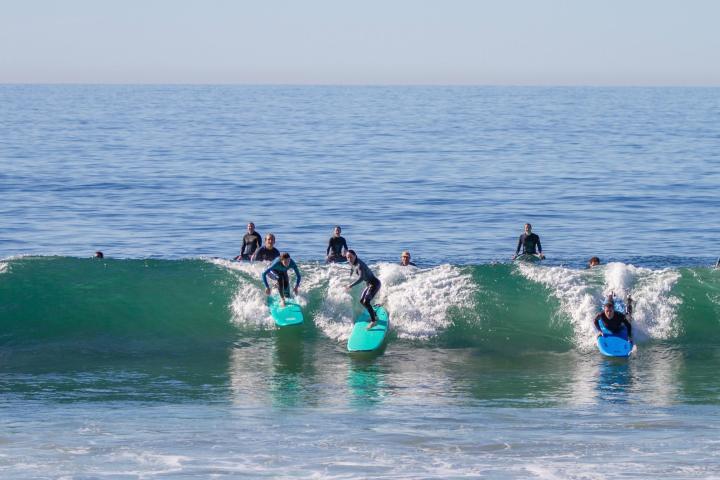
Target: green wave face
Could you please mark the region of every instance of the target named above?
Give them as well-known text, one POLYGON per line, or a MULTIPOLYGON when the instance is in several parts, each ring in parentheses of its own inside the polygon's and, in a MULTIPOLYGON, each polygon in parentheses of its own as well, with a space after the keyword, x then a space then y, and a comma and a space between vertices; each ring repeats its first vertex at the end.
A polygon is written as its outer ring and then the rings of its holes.
POLYGON ((0 322, 2 326, 1 345, 6 348, 57 347, 106 351, 130 351, 159 350, 226 342, 232 338, 233 329, 229 322, 228 300, 237 287, 237 279, 226 271, 204 261, 124 260, 107 260, 46 257, 42 258, 23 258, 7 262, 5 270, 0 276, 0 322))
MULTIPOLYGON (((720 316, 720 271, 705 268, 652 270, 614 263, 592 271, 534 265, 439 266, 425 269, 404 269, 390 263, 373 266, 384 285, 376 301, 385 305, 391 316, 391 341, 420 347, 473 348, 510 356, 530 352, 591 351, 594 347, 593 318, 608 291, 635 297, 634 329, 639 343, 666 343, 680 345, 718 345, 720 316)), ((4 351, 28 349, 115 352, 171 351, 211 348, 266 337, 274 328, 266 307, 260 276, 262 265, 200 260, 102 260, 53 257, 26 257, 0 262, 0 346, 4 351)), ((347 339, 354 317, 360 313, 356 291, 349 293, 343 288, 349 283, 347 266, 301 265, 303 276, 299 300, 308 320, 299 338, 341 344, 347 339)))

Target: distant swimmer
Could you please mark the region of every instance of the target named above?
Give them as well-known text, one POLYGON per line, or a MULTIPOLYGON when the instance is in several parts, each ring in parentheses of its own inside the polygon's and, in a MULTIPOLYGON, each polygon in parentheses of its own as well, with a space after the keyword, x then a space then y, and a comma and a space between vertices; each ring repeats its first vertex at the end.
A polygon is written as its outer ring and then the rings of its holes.
POLYGON ((247 233, 243 237, 240 255, 236 256, 234 260, 251 260, 252 257, 256 250, 262 246, 262 239, 259 233, 255 229, 255 225, 252 221, 247 224, 247 233))
POLYGON ((102 251, 96 251, 94 255, 94 258, 103 259, 104 257, 104 255, 102 251))
POLYGON ((620 333, 622 326, 625 325, 628 336, 628 341, 632 342, 632 327, 625 314, 615 311, 613 297, 609 296, 603 307, 603 311, 596 316, 594 320, 594 324, 599 336, 603 335, 599 322, 602 321, 606 329, 610 331, 614 334, 620 333))
POLYGON ((273 233, 268 233, 265 237, 265 244, 256 250, 251 259, 251 260, 256 261, 272 261, 280 256, 280 252, 274 247, 275 241, 275 237, 273 233))
POLYGON ((411 256, 409 251, 407 250, 406 250, 401 253, 401 257, 400 264, 402 266, 416 266, 416 264, 411 261, 411 256))
POLYGON ((366 286, 361 295, 360 302, 369 312, 371 321, 367 328, 369 330, 373 328, 377 322, 376 314, 371 302, 380 289, 381 285, 380 281, 363 261, 358 258, 354 250, 348 250, 346 254, 347 260, 351 266, 350 276, 358 275, 357 280, 345 288, 348 292, 355 286, 365 280, 366 286))
POLYGON ((340 235, 342 230, 340 226, 335 226, 333 235, 329 240, 326 252, 326 259, 327 263, 332 263, 345 262, 346 260, 345 256, 348 248, 345 238, 340 235))
POLYGON ((265 291, 266 295, 271 295, 271 290, 267 278, 269 276, 276 281, 280 297, 280 303, 282 307, 286 307, 285 298, 290 296, 289 279, 288 270, 291 269, 294 271, 296 279, 293 291, 297 296, 301 279, 301 274, 295 262, 290 257, 289 253, 283 251, 262 274, 262 280, 266 288, 265 291))
POLYGON ((545 258, 544 253, 543 255, 539 236, 532 232, 532 227, 530 223, 526 223, 524 227, 524 233, 520 235, 517 246, 515 255, 514 255, 513 259, 517 258, 522 248, 522 255, 530 255, 535 256, 541 259, 545 258))
POLYGON ((590 258, 588 264, 588 268, 592 268, 601 264, 600 259, 596 256, 594 256, 590 258))

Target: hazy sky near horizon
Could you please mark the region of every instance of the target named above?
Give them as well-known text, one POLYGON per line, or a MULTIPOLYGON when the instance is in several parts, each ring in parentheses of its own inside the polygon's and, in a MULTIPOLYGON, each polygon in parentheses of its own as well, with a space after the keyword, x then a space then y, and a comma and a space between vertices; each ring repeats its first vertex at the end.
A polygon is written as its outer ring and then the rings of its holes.
POLYGON ((720 85, 720 0, 507 0, 503 1, 467 0, 367 0, 354 2, 338 0, 267 0, 254 2, 237 0, 134 0, 112 1, 84 0, 0 0, 0 83, 230 83, 253 84, 439 84, 518 85, 720 85))

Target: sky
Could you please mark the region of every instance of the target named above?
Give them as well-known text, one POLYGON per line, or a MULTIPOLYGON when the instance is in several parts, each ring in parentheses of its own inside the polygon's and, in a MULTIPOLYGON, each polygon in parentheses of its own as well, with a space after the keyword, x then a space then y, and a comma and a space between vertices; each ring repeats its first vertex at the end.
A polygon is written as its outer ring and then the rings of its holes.
POLYGON ((419 85, 557 85, 720 86, 720 0, 361 0, 112 0, 0 0, 0 83, 105 83, 419 85))

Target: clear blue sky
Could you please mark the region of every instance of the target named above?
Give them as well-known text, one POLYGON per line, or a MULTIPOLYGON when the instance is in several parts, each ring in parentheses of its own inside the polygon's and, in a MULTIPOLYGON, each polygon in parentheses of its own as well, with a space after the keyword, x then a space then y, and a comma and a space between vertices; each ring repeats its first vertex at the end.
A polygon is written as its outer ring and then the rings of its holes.
POLYGON ((202 0, 0 0, 0 83, 217 83, 286 84, 459 84, 508 85, 720 85, 720 0, 446 0, 442 1, 406 0, 202 0))

